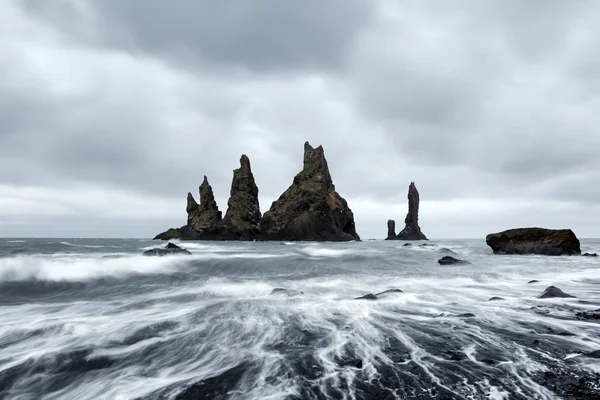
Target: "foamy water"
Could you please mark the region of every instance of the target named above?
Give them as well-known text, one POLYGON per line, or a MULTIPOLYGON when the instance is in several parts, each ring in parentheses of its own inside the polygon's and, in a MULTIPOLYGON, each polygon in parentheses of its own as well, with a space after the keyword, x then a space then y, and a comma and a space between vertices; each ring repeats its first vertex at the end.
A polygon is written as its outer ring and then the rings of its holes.
MULTIPOLYGON (((600 326, 597 320, 577 318, 579 312, 597 313, 600 308, 600 261, 594 257, 493 256, 483 241, 432 241, 433 247, 404 247, 402 242, 327 243, 253 243, 181 242, 193 255, 156 258, 140 256, 144 250, 165 244, 138 240, 0 240, 0 399, 185 399, 208 398, 256 399, 432 399, 525 399, 592 398, 600 395, 598 359, 583 355, 600 349, 600 326), (536 298, 549 285, 554 285, 577 298, 541 299, 536 298), (449 249, 471 264, 441 267, 437 262, 449 249), (375 300, 354 300, 361 295, 399 288, 403 293, 388 293, 375 300), (273 288, 290 289, 289 293, 271 294, 273 288), (496 295, 503 300, 487 301, 496 295)), ((600 241, 582 241, 583 251, 600 252, 600 241)))

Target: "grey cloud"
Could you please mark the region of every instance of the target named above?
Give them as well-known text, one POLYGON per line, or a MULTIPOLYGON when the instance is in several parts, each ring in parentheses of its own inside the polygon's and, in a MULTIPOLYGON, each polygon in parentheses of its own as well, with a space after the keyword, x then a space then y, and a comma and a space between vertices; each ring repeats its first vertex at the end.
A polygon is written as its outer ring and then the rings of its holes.
MULTIPOLYGON (((373 8, 367 0, 309 0, 286 2, 275 0, 261 0, 249 2, 241 2, 234 0, 206 0, 173 2, 169 0, 100 0, 89 4, 98 14, 92 20, 96 26, 96 32, 88 34, 93 42, 133 51, 137 49, 185 61, 208 62, 258 71, 339 68, 343 62, 346 50, 351 46, 354 38, 367 23, 373 8)), ((84 11, 70 0, 59 0, 50 5, 44 0, 27 0, 23 4, 30 11, 72 33, 77 30, 68 21, 75 15, 82 16, 84 11)))

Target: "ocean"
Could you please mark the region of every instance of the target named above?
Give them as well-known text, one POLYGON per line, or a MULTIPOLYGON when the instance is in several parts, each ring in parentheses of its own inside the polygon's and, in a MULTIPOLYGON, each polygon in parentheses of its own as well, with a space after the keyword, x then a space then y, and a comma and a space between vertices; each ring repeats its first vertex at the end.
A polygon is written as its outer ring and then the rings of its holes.
MULTIPOLYGON (((145 257, 140 253, 166 243, 134 239, 0 239, 0 398, 13 400, 48 399, 180 399, 600 399, 600 360, 588 354, 600 349, 600 320, 594 318, 600 311, 600 259, 588 257, 494 256, 483 240, 432 240, 422 248, 419 241, 407 248, 403 242, 369 241, 344 243, 234 242, 176 242, 193 255, 145 257), (576 297, 537 299, 550 284, 576 297), (437 260, 448 253, 471 264, 439 266, 437 260), (368 293, 376 294, 391 289, 401 289, 378 296, 376 300, 355 300, 368 293)), ((582 251, 600 253, 600 240, 582 240, 582 251)))

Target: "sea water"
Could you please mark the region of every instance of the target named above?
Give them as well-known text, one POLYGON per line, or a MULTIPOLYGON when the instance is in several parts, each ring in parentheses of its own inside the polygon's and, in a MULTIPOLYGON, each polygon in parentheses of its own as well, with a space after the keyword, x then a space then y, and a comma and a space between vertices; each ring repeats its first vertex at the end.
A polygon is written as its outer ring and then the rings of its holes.
MULTIPOLYGON (((509 399, 600 398, 600 361, 584 354, 600 349, 599 320, 580 317, 600 312, 600 259, 588 257, 494 256, 483 240, 433 240, 429 242, 368 241, 344 243, 260 242, 176 242, 193 255, 146 257, 140 253, 165 243, 133 239, 0 239, 0 398, 7 399, 327 399, 509 399), (538 295, 548 286, 555 285, 575 298, 538 299, 538 295), (437 260, 448 254, 470 263, 440 266, 437 260), (358 300, 354 298, 399 288, 374 300, 358 300), (290 290, 272 294, 274 287, 290 290)), ((582 240, 582 251, 600 252, 600 240, 582 240)))

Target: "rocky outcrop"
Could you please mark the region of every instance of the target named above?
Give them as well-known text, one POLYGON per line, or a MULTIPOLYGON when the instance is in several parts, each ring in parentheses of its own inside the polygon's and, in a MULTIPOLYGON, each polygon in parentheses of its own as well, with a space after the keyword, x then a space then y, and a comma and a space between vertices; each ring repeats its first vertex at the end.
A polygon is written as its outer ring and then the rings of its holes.
POLYGON ((215 200, 212 188, 205 175, 204 179, 199 188, 200 198, 200 204, 196 203, 191 193, 188 193, 186 210, 188 214, 188 226, 194 229, 204 236, 217 236, 221 228, 222 215, 215 200))
POLYGON ((240 168, 234 170, 227 212, 223 220, 223 235, 233 240, 253 240, 259 237, 261 216, 258 195, 259 191, 251 171, 250 161, 246 155, 242 155, 240 161, 240 168))
POLYGON ((581 254, 580 243, 571 229, 554 230, 539 228, 522 228, 520 229, 513 229, 502 232, 487 235, 486 242, 492 249, 495 254, 531 254, 550 255, 555 256, 581 254))
POLYGON ((148 256, 155 256, 178 255, 192 255, 189 251, 178 246, 172 243, 168 243, 164 248, 159 248, 151 249, 146 251, 141 255, 148 256))
POLYGON ((343 241, 360 240, 355 228, 354 217, 346 201, 335 190, 322 146, 313 148, 307 141, 304 146, 304 169, 296 175, 291 186, 273 203, 269 211, 264 214, 260 226, 262 240, 317 241, 343 241))
POLYGON ((469 264, 469 262, 467 261, 458 259, 451 256, 445 256, 438 260, 438 264, 443 265, 462 264, 469 264))
POLYGON ((559 288, 554 286, 550 286, 545 289, 543 293, 537 297, 543 299, 548 298, 575 298, 575 296, 573 296, 564 292, 559 288))
POLYGON ((422 233, 418 223, 419 201, 420 203, 419 193, 413 181, 410 183, 408 194, 408 213, 405 219, 405 227, 399 234, 395 234, 395 220, 388 220, 388 235, 386 240, 428 240, 426 236, 422 233))

